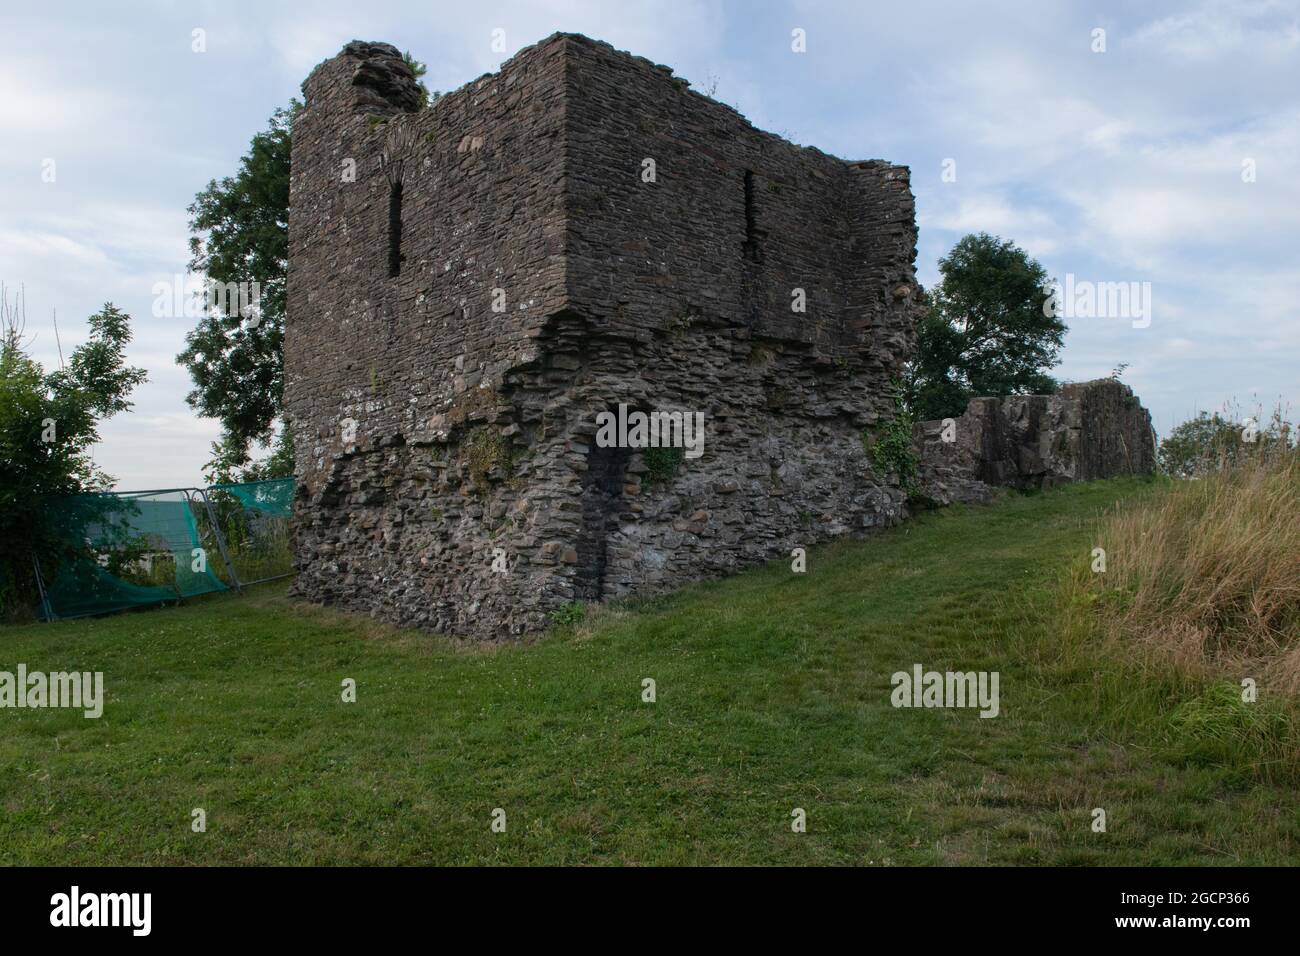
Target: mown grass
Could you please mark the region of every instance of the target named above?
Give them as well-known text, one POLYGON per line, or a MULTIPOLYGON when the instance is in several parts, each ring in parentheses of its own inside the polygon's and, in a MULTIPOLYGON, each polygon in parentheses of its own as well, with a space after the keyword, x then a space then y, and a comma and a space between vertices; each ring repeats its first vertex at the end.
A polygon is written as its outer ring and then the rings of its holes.
POLYGON ((109 702, 97 722, 69 712, 0 710, 0 862, 32 864, 149 863, 1096 864, 1294 863, 1300 860, 1300 798, 1291 787, 1265 782, 1237 752, 1197 751, 1197 724, 1171 716, 1199 693, 1096 656, 1061 653, 1061 579, 1092 547, 1096 518, 1115 502, 1168 493, 1160 483, 1128 481, 1081 485, 983 508, 932 513, 869 540, 813 549, 803 576, 781 563, 661 599, 594 611, 585 622, 524 646, 468 647, 295 604, 276 586, 153 612, 0 631, 0 669, 102 670, 109 702), (938 670, 999 670, 1002 716, 982 720, 974 710, 894 710, 889 676, 916 663, 938 670), (191 809, 207 810, 208 832, 191 832, 191 809), (807 833, 791 832, 791 810, 807 810, 807 833), (357 681, 357 703, 339 699, 343 678, 357 681), (1107 810, 1107 833, 1092 832, 1093 808, 1107 810), (657 702, 642 703, 642 679, 656 680, 657 702), (491 832, 492 810, 506 810, 506 833, 491 832))

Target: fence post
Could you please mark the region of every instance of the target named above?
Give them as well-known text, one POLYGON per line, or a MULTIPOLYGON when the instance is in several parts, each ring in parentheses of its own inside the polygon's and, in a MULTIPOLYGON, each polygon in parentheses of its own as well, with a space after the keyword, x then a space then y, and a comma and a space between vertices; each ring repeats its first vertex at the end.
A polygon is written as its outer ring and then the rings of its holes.
POLYGON ((36 555, 32 553, 32 559, 35 577, 41 602, 41 607, 44 618, 47 623, 51 622, 56 618, 50 605, 40 569, 38 560, 36 555))
POLYGON ((202 498, 207 511, 216 541, 224 562, 227 567, 237 592, 242 594, 242 587, 228 553, 225 541, 218 523, 214 509, 204 489, 195 489, 202 498))

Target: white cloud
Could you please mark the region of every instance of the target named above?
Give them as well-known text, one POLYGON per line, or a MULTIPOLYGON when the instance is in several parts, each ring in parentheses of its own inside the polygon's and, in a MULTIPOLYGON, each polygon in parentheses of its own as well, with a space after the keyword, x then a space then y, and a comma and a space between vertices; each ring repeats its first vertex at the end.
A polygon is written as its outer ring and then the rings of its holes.
POLYGON ((1209 2, 1194 10, 1165 17, 1145 25, 1125 41, 1134 50, 1155 50, 1191 61, 1205 61, 1244 53, 1252 57, 1275 58, 1293 56, 1300 52, 1300 23, 1294 5, 1276 2, 1209 2))

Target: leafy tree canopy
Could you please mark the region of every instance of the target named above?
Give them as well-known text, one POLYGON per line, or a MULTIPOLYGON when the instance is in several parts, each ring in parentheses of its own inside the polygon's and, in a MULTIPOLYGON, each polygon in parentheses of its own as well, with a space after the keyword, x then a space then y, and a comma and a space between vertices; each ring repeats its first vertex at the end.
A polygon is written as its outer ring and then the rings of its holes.
POLYGON ((211 307, 186 338, 186 348, 176 359, 188 369, 195 386, 186 399, 199 414, 220 420, 224 439, 214 447, 214 467, 234 468, 250 463, 252 446, 270 444, 282 408, 283 380, 282 352, 285 312, 285 287, 287 271, 291 123, 301 104, 295 99, 288 108, 275 110, 266 130, 255 135, 234 176, 211 181, 190 206, 191 271, 217 283, 257 283, 260 289, 259 309, 252 319, 211 307))
POLYGON ((1037 394, 1056 392, 1058 384, 1046 371, 1058 364, 1066 326, 1059 318, 1043 314, 1048 275, 1041 265, 1011 241, 981 233, 965 236, 939 263, 941 279, 929 293, 930 309, 918 326, 918 348, 904 376, 905 399, 917 418, 925 420, 961 415, 971 398, 984 395, 1037 394))

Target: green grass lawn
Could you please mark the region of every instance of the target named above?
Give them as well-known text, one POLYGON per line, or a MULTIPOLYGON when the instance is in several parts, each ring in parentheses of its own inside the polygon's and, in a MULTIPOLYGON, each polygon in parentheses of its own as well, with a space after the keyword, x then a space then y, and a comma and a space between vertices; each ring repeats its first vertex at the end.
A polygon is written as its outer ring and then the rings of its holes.
POLYGON ((1059 663, 1050 651, 1059 622, 1054 586, 1068 563, 1089 560, 1091 522, 1117 499, 1161 492, 1156 484, 1111 481, 1005 500, 989 508, 937 511, 871 539, 813 549, 804 575, 781 563, 652 601, 599 611, 583 624, 527 645, 473 649, 296 604, 278 586, 140 614, 0 630, 0 670, 103 670, 108 704, 99 721, 69 711, 0 709, 0 862, 15 864, 324 864, 615 863, 640 864, 1212 864, 1300 862, 1300 797, 1291 786, 1265 784, 1237 762, 1207 758, 1168 726, 1179 690, 1130 676, 1108 661, 1059 663), (974 710, 894 709, 889 676, 916 663, 938 670, 995 670, 1001 673, 1001 717, 982 720, 974 710), (357 680, 357 703, 340 701, 342 679, 357 680), (807 833, 791 832, 791 810, 807 811, 807 833), (207 833, 190 831, 194 807, 207 811, 207 833), (1108 832, 1093 833, 1091 810, 1106 809, 1108 832), (657 703, 641 702, 645 677, 657 681, 657 703), (505 809, 506 833, 491 832, 492 811, 505 809))

